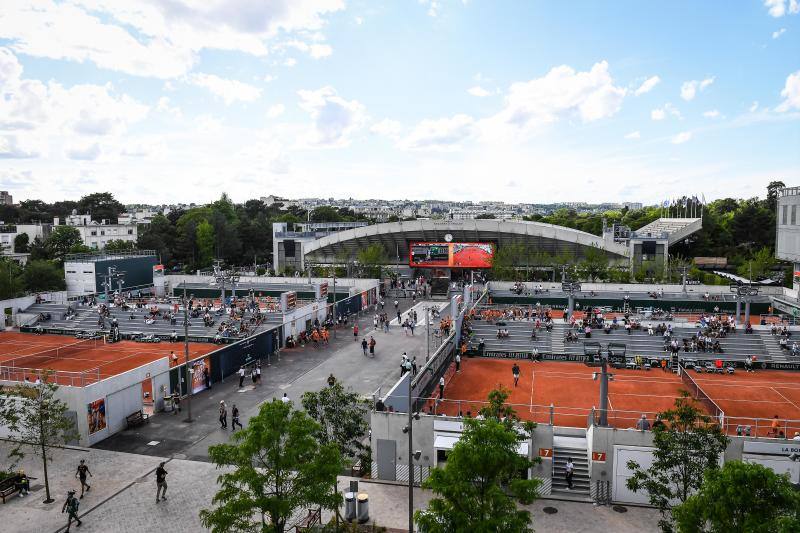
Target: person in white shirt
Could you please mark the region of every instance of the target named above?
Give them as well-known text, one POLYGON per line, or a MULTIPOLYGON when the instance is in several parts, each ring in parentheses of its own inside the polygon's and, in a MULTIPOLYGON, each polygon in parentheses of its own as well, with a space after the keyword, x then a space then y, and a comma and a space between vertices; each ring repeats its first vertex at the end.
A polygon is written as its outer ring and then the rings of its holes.
POLYGON ((439 383, 440 399, 444 399, 444 396, 445 380, 443 376, 439 378, 439 383))
POLYGON ((288 403, 290 402, 290 398, 289 400, 287 393, 284 393, 282 398, 281 399, 282 402, 284 403, 288 403))
POLYGON ((795 441, 800 441, 800 432, 795 432, 794 436, 792 440, 795 441))
POLYGON ((238 372, 239 378, 239 388, 242 388, 244 383, 245 375, 245 370, 244 366, 241 366, 238 372))

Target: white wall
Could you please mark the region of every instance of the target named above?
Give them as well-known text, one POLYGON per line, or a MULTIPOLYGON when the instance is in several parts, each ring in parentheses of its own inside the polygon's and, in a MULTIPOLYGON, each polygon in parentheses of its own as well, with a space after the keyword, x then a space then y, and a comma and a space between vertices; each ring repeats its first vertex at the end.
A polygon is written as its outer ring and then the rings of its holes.
MULTIPOLYGON (((0 312, 4 312, 4 309, 11 308, 12 312, 12 318, 16 327, 20 325, 17 320, 17 316, 20 310, 25 310, 36 302, 36 294, 10 299, 0 300, 0 312)), ((46 302, 63 303, 67 302, 67 291, 59 291, 57 292, 46 292, 38 293, 46 302)), ((20 319, 30 318, 30 315, 24 312, 20 319)))
POLYGON ((89 294, 99 291, 96 285, 95 262, 73 262, 71 261, 64 264, 67 292, 71 295, 89 294))

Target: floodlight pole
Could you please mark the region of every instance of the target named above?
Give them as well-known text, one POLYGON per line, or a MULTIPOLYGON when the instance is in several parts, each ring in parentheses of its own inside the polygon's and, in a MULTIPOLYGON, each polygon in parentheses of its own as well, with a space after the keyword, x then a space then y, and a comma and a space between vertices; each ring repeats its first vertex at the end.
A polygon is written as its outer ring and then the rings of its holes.
POLYGON ((332 326, 334 338, 336 338, 337 320, 337 304, 336 297, 337 299, 336 286, 336 268, 335 263, 332 268, 333 276, 333 327, 332 326))
POLYGON ((414 518, 413 520, 414 507, 413 482, 414 484, 413 443, 413 408, 412 393, 415 380, 413 375, 409 372, 409 381, 408 404, 407 408, 408 414, 408 459, 409 467, 408 490, 408 529, 409 533, 414 533, 414 518))
POLYGON ((608 373, 607 369, 608 353, 605 357, 602 353, 602 348, 600 348, 601 367, 600 386, 600 415, 599 426, 606 427, 608 426, 608 373))
POLYGON ((426 306, 424 309, 425 314, 426 326, 426 362, 428 362, 430 355, 430 316, 431 308, 426 306))
POLYGON ((189 352, 188 329, 189 322, 188 309, 188 301, 186 291, 186 284, 184 283, 183 293, 184 315, 184 341, 185 367, 185 377, 187 385, 187 417, 184 422, 190 423, 193 422, 191 414, 191 378, 189 362, 189 352))

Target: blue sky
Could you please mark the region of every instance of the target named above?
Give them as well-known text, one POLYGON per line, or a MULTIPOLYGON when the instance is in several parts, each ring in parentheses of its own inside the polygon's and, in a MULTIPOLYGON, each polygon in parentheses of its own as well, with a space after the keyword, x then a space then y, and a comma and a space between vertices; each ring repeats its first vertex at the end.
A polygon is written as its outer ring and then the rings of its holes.
POLYGON ((7 0, 0 5, 0 185, 19 199, 71 199, 96 190, 111 190, 122 202, 206 202, 227 191, 236 201, 265 195, 552 202, 561 201, 657 201, 685 194, 704 194, 706 198, 761 196, 769 180, 800 184, 800 8, 797 0, 755 0, 698 2, 439 0, 67 0, 7 0))

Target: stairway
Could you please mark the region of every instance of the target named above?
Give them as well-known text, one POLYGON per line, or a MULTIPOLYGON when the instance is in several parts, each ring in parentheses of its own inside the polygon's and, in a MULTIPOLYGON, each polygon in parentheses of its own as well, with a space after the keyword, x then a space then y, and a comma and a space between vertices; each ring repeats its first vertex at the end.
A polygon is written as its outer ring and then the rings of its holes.
POLYGON ((558 497, 567 497, 571 499, 590 500, 590 479, 588 465, 588 457, 585 437, 581 438, 554 436, 553 453, 552 495, 558 497), (574 465, 573 488, 568 490, 565 474, 565 467, 568 458, 571 458, 574 465))
POLYGON ((551 348, 551 353, 556 354, 562 354, 566 353, 564 335, 567 330, 562 328, 554 327, 552 333, 550 334, 551 348))
POLYGON ((769 331, 758 331, 758 335, 762 341, 771 360, 775 362, 789 362, 788 351, 781 348, 779 342, 780 337, 776 335, 772 335, 769 331))

